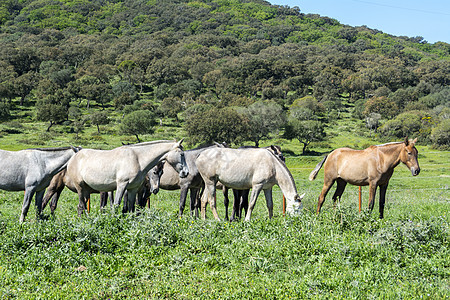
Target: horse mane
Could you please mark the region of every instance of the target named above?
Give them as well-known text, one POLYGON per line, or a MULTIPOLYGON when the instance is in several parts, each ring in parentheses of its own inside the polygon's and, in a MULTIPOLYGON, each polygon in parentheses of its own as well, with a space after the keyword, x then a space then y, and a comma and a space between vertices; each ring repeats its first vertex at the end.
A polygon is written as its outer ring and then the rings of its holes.
POLYGON ((270 146, 268 147, 262 147, 262 148, 254 146, 243 146, 238 149, 246 150, 251 149, 263 149, 270 153, 281 165, 287 172, 287 173, 292 181, 295 185, 295 181, 290 171, 287 167, 286 163, 281 160, 276 154, 271 151, 270 150, 270 146))
POLYGON ((69 146, 70 147, 57 147, 41 148, 29 148, 25 150, 33 150, 42 151, 53 152, 67 150, 73 148, 69 146))
POLYGON ((388 143, 387 143, 375 145, 376 147, 380 147, 392 145, 401 144, 405 142, 390 142, 388 143))
POLYGON ((121 146, 123 147, 134 147, 145 146, 154 144, 165 143, 174 143, 174 141, 168 140, 156 140, 158 141, 141 142, 143 143, 129 144, 121 146))
POLYGON ((204 149, 209 148, 215 146, 219 147, 215 144, 207 144, 205 145, 201 145, 195 148, 187 150, 185 151, 192 151, 204 149))

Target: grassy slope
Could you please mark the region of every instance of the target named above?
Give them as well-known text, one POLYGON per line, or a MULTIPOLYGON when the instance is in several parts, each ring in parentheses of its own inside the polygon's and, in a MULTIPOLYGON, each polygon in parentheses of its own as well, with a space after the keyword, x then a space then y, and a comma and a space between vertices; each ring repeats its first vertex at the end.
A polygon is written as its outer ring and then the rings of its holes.
MULTIPOLYGON (((151 199, 151 208, 139 216, 112 215, 109 211, 100 214, 98 196, 93 196, 92 212, 88 217, 78 218, 76 214, 77 195, 65 190, 55 217, 37 222, 32 208, 24 225, 18 224, 23 194, 0 191, 0 279, 0 294, 2 298, 92 298, 96 299, 121 298, 204 298, 208 299, 231 298, 364 298, 384 297, 389 298, 449 298, 449 195, 448 186, 450 182, 448 175, 450 152, 435 151, 419 144, 421 175, 413 178, 404 166, 398 166, 388 188, 385 220, 378 221, 377 205, 372 215, 357 212, 358 189, 352 185, 347 187, 338 210, 333 210, 330 198, 324 205, 323 213, 318 217, 314 214, 317 197, 320 191, 322 170, 314 183, 307 180, 308 174, 322 156, 301 156, 299 142, 274 139, 288 153, 287 164, 293 174, 300 194, 305 192, 304 206, 305 210, 302 216, 285 218, 281 216, 281 193, 278 188, 274 188, 275 218, 268 221, 264 198, 260 195, 251 223, 215 222, 208 211, 208 221, 194 220, 189 217, 177 218, 179 193, 162 191, 151 199), (86 267, 85 271, 79 270, 80 265, 86 267)), ((363 147, 376 141, 358 136, 353 131, 358 127, 347 119, 328 129, 330 139, 311 150, 323 153, 340 146, 363 147)), ((32 147, 19 141, 41 136, 46 124, 25 124, 20 135, 8 134, 0 138, 0 148, 17 149, 32 147)), ((83 146, 109 149, 128 139, 117 134, 96 136, 96 128, 90 127, 82 135, 83 146)), ((160 128, 155 135, 143 138, 150 139, 181 137, 180 127, 160 128)), ((44 136, 45 146, 64 145, 73 141, 73 134, 61 134, 51 138, 44 136)), ((364 208, 367 200, 367 187, 363 190, 364 208)), ((110 133, 114 132, 114 125, 102 128, 110 133)), ((223 217, 223 205, 218 203, 219 213, 223 217)), ((220 194, 217 202, 223 202, 220 194)))

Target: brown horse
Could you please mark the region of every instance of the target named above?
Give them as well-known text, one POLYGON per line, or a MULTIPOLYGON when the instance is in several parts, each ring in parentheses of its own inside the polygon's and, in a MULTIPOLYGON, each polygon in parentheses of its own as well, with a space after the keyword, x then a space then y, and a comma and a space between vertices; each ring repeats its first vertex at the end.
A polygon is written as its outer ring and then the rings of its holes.
POLYGON ((417 176, 420 172, 420 168, 417 160, 418 152, 414 145, 418 139, 411 141, 406 138, 404 142, 397 142, 380 145, 372 146, 364 150, 355 150, 348 148, 340 148, 333 151, 320 162, 311 173, 309 177, 311 181, 315 179, 322 165, 324 165, 324 184, 320 195, 318 201, 317 213, 319 213, 329 189, 330 189, 336 180, 337 188, 333 196, 334 204, 343 193, 347 183, 358 186, 365 186, 369 185, 369 211, 373 210, 375 194, 378 185, 380 188, 380 201, 379 206, 380 218, 383 218, 386 191, 395 167, 401 162, 403 163, 410 169, 413 176, 417 176))

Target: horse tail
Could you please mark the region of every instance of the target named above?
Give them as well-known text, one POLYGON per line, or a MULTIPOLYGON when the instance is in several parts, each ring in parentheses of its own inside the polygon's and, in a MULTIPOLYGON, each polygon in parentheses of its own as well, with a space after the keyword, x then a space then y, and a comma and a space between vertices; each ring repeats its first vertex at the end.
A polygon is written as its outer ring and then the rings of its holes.
POLYGON ((319 171, 322 167, 326 160, 328 156, 329 155, 326 155, 321 162, 317 164, 314 170, 310 173, 309 178, 310 181, 313 181, 316 177, 319 171))

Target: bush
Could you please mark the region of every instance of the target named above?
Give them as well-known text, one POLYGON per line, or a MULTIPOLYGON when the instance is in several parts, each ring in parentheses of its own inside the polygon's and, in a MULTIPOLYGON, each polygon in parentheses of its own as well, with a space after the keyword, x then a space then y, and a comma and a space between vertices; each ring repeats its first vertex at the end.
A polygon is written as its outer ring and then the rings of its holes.
POLYGON ((431 135, 431 139, 434 147, 444 150, 450 150, 450 119, 445 119, 447 120, 442 121, 439 125, 432 130, 431 135))

